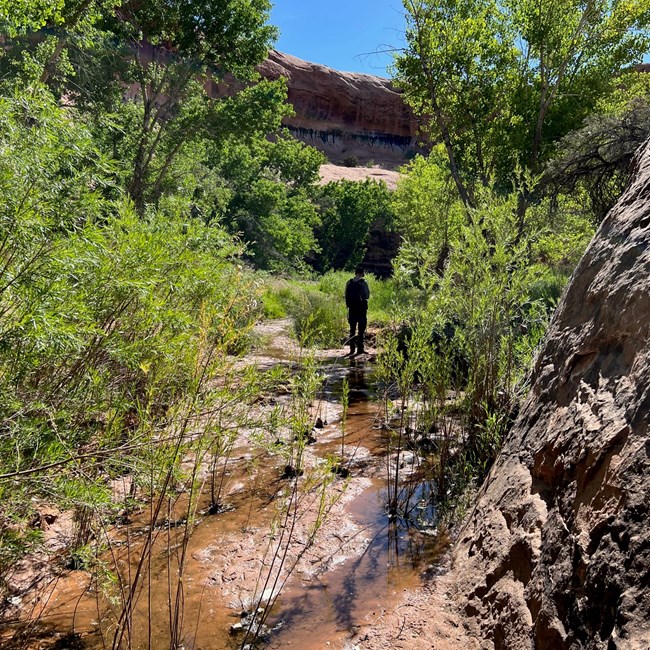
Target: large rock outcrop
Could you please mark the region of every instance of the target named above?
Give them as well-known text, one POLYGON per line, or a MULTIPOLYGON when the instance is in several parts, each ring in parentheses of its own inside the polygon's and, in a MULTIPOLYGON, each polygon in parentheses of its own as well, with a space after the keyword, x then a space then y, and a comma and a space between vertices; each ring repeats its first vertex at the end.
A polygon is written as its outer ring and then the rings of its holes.
POLYGON ((272 50, 267 59, 259 68, 261 75, 268 79, 286 78, 288 83, 288 100, 294 106, 296 115, 284 123, 296 137, 322 151, 334 162, 350 157, 356 157, 361 164, 372 160, 390 165, 403 164, 417 149, 417 124, 401 95, 387 79, 371 75, 342 72, 272 50))
POLYGON ((452 575, 475 632, 488 648, 554 650, 569 649, 650 649, 650 440, 647 432, 650 415, 650 146, 638 158, 635 180, 607 217, 574 274, 554 318, 533 372, 531 393, 462 530, 454 555, 452 575))
MULTIPOLYGON (((360 165, 373 161, 385 168, 395 168, 402 165, 416 153, 424 151, 418 143, 418 126, 411 110, 404 101, 402 95, 388 79, 371 75, 343 72, 270 49, 267 59, 257 67, 262 77, 273 80, 283 77, 287 80, 288 102, 294 107, 295 115, 284 120, 283 124, 296 138, 320 150, 335 164, 355 157, 360 165)), ((227 74, 224 81, 207 79, 205 83, 208 94, 215 98, 227 96, 241 89, 244 84, 227 74)), ((173 54, 166 49, 142 42, 139 46, 140 61, 165 64, 173 59, 173 54)), ((133 96, 137 91, 137 85, 132 85, 127 94, 133 96)))

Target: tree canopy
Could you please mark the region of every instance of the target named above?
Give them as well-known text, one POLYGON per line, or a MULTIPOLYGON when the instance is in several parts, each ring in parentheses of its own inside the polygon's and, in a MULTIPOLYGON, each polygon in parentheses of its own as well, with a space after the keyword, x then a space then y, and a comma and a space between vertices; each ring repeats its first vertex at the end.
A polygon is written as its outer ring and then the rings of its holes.
POLYGON ((650 2, 646 0, 630 3, 617 0, 566 0, 556 1, 508 0, 403 0, 407 22, 407 49, 395 58, 395 77, 405 90, 408 101, 424 119, 431 142, 443 142, 449 161, 450 171, 464 204, 473 207, 475 186, 494 183, 503 189, 520 180, 520 228, 530 196, 530 180, 517 179, 517 169, 533 177, 542 173, 559 139, 580 126, 602 97, 611 91, 619 74, 634 63, 640 62, 650 43, 650 2))

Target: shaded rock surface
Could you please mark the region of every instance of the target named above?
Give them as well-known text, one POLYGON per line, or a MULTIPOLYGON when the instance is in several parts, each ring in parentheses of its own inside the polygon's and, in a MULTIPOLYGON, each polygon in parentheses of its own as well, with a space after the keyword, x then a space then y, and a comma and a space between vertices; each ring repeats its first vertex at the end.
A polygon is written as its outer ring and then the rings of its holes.
POLYGON ((480 491, 478 502, 466 521, 455 550, 452 580, 476 636, 482 639, 483 647, 510 649, 650 649, 650 442, 647 431, 650 412, 650 144, 638 158, 635 180, 605 220, 573 276, 552 323, 533 371, 531 392, 501 454, 480 491))
POLYGON ((399 166, 417 151, 417 125, 412 113, 404 102, 400 93, 387 79, 371 75, 342 72, 317 64, 304 61, 293 56, 272 50, 268 58, 259 68, 261 75, 268 79, 286 78, 288 83, 288 100, 295 107, 296 116, 285 120, 285 124, 295 137, 322 151, 334 162, 349 157, 355 157, 362 164, 373 161, 389 166, 399 166))

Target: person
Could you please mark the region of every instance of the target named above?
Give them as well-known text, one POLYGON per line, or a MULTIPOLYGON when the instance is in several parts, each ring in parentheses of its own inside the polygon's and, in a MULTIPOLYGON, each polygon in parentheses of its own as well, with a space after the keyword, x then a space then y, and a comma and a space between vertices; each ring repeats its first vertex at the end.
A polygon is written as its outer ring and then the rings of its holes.
POLYGON ((367 323, 367 318, 368 302, 370 295, 370 291, 367 283, 364 277, 364 268, 358 265, 355 270, 355 277, 351 278, 346 284, 345 293, 345 299, 348 310, 348 321, 350 328, 350 332, 348 341, 350 348, 349 357, 354 356, 356 350, 357 354, 364 354, 364 335, 367 323))

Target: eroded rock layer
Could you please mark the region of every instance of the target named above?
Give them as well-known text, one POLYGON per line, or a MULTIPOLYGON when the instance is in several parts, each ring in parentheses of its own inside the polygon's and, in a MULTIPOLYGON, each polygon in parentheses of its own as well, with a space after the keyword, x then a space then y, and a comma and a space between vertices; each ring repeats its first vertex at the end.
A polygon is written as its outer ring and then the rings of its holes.
POLYGON ((603 223, 581 262, 556 313, 534 369, 530 395, 480 493, 478 503, 466 521, 454 554, 453 575, 466 612, 486 647, 509 649, 650 649, 650 442, 647 430, 650 413, 650 145, 638 158, 636 179, 603 223))
POLYGON ((295 107, 296 115, 286 120, 286 125, 297 138, 321 150, 334 162, 354 156, 362 164, 372 160, 389 164, 402 164, 417 150, 416 123, 398 91, 392 86, 389 80, 371 75, 342 72, 272 50, 268 58, 259 68, 261 74, 268 79, 286 78, 288 83, 288 100, 295 107))

